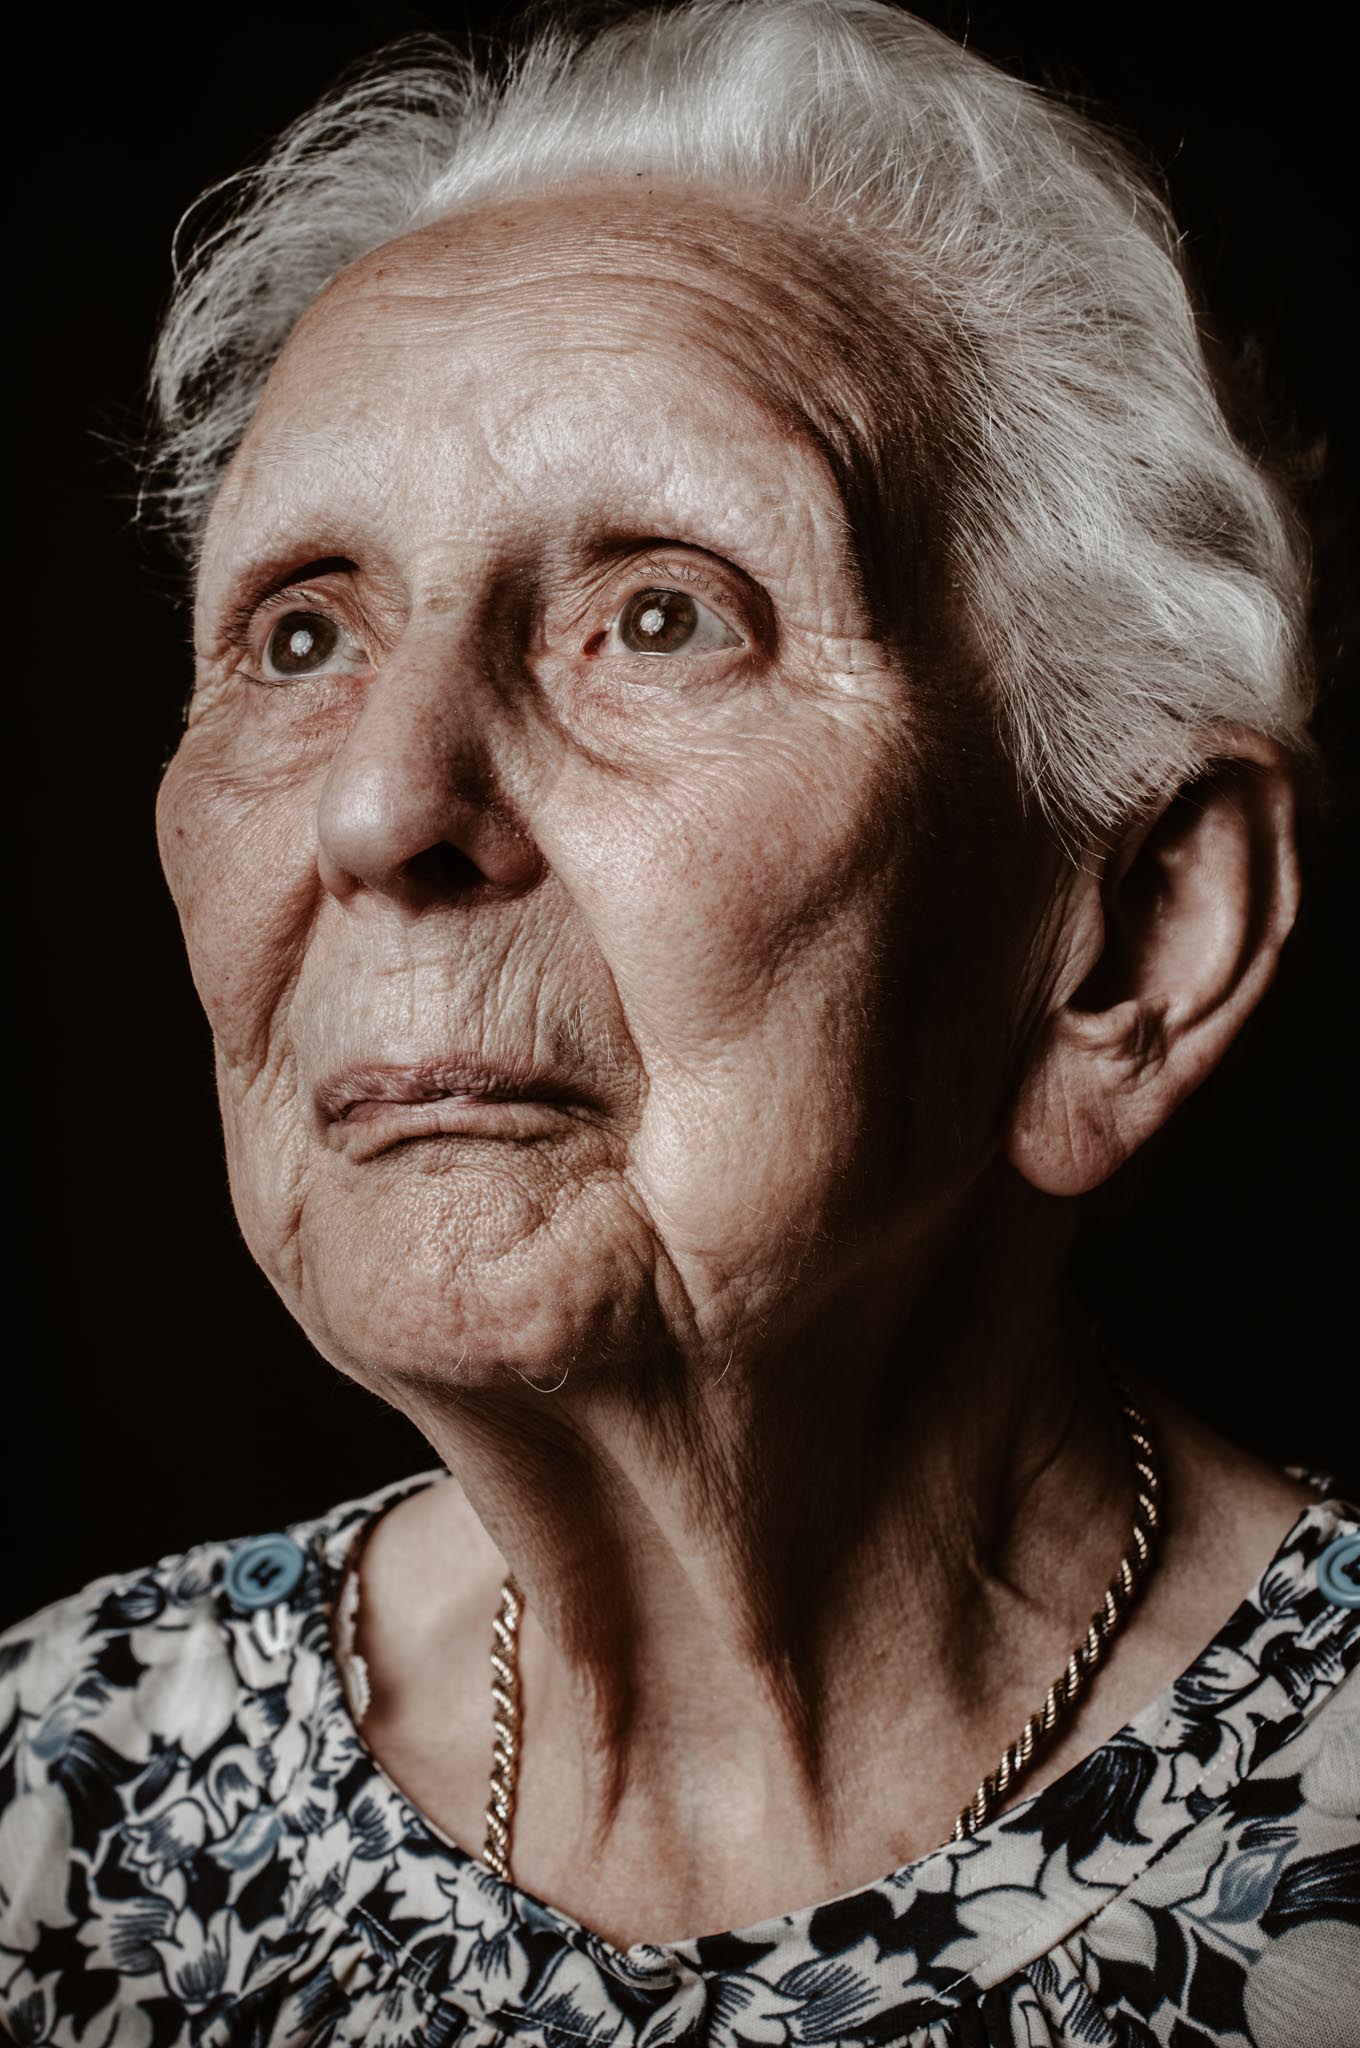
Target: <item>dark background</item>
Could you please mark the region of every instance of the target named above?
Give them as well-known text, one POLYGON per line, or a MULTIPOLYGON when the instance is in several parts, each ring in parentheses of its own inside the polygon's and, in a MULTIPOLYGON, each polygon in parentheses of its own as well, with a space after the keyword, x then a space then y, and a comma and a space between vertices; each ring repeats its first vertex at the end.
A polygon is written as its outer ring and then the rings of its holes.
MULTIPOLYGON (((352 59, 409 29, 492 30, 514 17, 510 7, 235 9, 51 17, 32 60, 14 62, 45 148, 19 204, 35 232, 19 245, 10 316, 25 344, 13 389, 22 455, 20 572, 8 589, 22 649, 12 673, 10 778, 19 835, 13 868, 19 1243, 16 1294, 33 1307, 32 1336, 11 1354, 6 1502, 20 1509, 0 1600, 1 1623, 107 1570, 136 1565, 200 1539, 272 1528, 436 1460, 410 1426, 313 1355, 243 1248, 229 1204, 208 1044, 156 858, 151 807, 190 675, 174 565, 131 527, 128 472, 107 443, 134 427, 176 217, 203 187, 258 150, 352 59)), ((1118 1351, 1267 1456, 1358 1470, 1352 1299, 1354 1108, 1347 978, 1354 935, 1344 849, 1354 838, 1354 691, 1332 687, 1320 726, 1338 769, 1330 816, 1307 833, 1307 905, 1268 1003, 1159 1149, 1106 1204, 1083 1253, 1083 1279, 1118 1351)), ((1253 333, 1265 344, 1275 392, 1306 440, 1326 436, 1325 485, 1317 501, 1333 594, 1346 588, 1333 530, 1356 474, 1355 336, 1345 283, 1352 214, 1350 69, 1328 44, 1324 9, 1292 7, 1257 37, 1234 6, 942 5, 917 11, 1030 78, 1077 91, 1142 142, 1165 174, 1224 337, 1253 333)), ((1344 672, 1354 647, 1335 594, 1318 622, 1328 671, 1344 672)))

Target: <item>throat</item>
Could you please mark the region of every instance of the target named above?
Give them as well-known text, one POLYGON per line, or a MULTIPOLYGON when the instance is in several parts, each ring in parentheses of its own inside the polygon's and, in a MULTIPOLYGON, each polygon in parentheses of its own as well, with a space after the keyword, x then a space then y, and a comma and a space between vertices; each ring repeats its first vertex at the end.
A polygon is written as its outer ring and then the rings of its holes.
MULTIPOLYGON (((957 1815, 1058 1673, 1120 1554, 1119 1471, 1106 1471, 1099 1492, 1116 1503, 1107 1568, 1083 1564, 1095 1505, 1073 1481, 1060 1431, 1051 1457, 1034 1465, 1052 1545, 1028 1534, 997 1546, 990 1567, 975 1550, 950 1558, 947 1531, 927 1526, 859 1551, 854 1577, 878 1596, 859 1604, 826 1564, 796 1580, 805 1611, 739 1601, 726 1582, 731 1560, 688 1549, 679 1585, 674 1543, 640 1571, 609 1581, 611 1614, 592 1609, 595 1656, 563 1654, 583 1625, 527 1598, 512 1661, 522 1708, 509 1834, 510 1878, 621 1947, 731 1929, 870 1885, 949 1842, 957 1815)), ((373 1699, 362 1731, 374 1755, 414 1806, 454 1843, 484 1861, 498 1712, 491 1655, 501 1589, 508 1565, 454 1481, 412 1497, 375 1524, 360 1560, 361 1605, 355 1643, 369 1666, 373 1699)), ((801 1552, 814 1557, 825 1528, 815 1519, 801 1552)))
POLYGON ((735 1927, 873 1882, 949 1841, 957 1816, 1045 1696, 1096 1609, 1128 1542, 1133 1493, 1120 1412, 1077 1314, 999 1329, 988 1322, 1016 1293, 985 1292, 977 1330, 901 1329, 860 1290, 855 1328, 806 1326, 778 1358, 765 1353, 713 1380, 655 1372, 642 1399, 636 1374, 573 1380, 550 1400, 521 1386, 464 1392, 420 1422, 453 1478, 402 1503, 374 1526, 362 1557, 359 1641, 373 1686, 365 1739, 413 1804, 472 1856, 482 1856, 494 1750, 493 1627, 507 1574, 524 1592, 517 1661, 522 1707, 508 1859, 514 1882, 623 1944, 735 1927))

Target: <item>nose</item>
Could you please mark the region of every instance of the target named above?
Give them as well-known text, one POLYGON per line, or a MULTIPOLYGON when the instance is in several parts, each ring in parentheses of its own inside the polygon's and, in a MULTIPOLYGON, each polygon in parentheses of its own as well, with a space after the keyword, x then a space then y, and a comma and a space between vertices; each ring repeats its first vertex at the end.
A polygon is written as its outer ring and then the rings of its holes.
POLYGON ((318 870, 324 887, 341 901, 368 890, 412 909, 477 892, 504 894, 529 888, 542 868, 539 851, 530 833, 507 802, 493 763, 493 733, 506 712, 474 663, 428 649, 395 657, 374 677, 362 710, 329 767, 317 810, 318 870))

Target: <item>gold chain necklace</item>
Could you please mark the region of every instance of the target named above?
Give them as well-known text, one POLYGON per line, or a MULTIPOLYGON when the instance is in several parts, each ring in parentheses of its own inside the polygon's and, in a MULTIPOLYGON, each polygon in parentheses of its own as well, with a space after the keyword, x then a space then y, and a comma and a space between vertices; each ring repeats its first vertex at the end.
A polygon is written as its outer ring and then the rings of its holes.
POLYGON ((482 1860, 498 1876, 510 1882, 509 1849, 518 1772, 520 1697, 517 1645, 523 1601, 513 1577, 507 1577, 502 1585, 499 1610, 493 1625, 492 1669, 493 1725, 493 1762, 485 1817, 487 1830, 482 1860))
POLYGON ((1137 1590, 1153 1562, 1161 1521, 1161 1478, 1155 1443, 1147 1422, 1123 1386, 1116 1382, 1135 1474, 1135 1508, 1130 1543, 1083 1636, 1068 1657, 1063 1673, 1050 1685, 1042 1706, 1028 1718, 1017 1740, 1006 1749, 994 1771, 985 1776, 955 1822, 950 1840, 959 1841, 984 1826, 1045 1743, 1083 1694, 1093 1673, 1104 1660, 1109 1643, 1130 1611, 1137 1590))
MULTIPOLYGON (((1161 1521, 1161 1477, 1155 1443, 1147 1422, 1124 1387, 1116 1382, 1135 1474, 1135 1508, 1130 1544, 1085 1632, 1038 1708, 959 1814, 950 1839, 958 1842, 984 1826, 1082 1695, 1133 1604, 1135 1594, 1153 1562, 1161 1521)), ((521 1707, 518 1661, 518 1635, 524 1600, 512 1576, 503 1583, 491 1650, 494 1745, 482 1861, 498 1876, 511 1882, 509 1855, 518 1774, 521 1707)))

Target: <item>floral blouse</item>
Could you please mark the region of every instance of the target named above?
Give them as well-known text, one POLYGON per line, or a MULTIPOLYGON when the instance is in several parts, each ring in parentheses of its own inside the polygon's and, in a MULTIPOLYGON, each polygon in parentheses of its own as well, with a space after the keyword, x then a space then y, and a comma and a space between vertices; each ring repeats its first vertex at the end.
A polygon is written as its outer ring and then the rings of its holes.
POLYGON ((0 1637, 0 2019, 22 2048, 493 2048, 757 2048, 1038 2048, 1038 2044, 1358 2048, 1360 2019, 1360 1516, 1336 1499, 1306 1507, 1256 1585, 1187 1672, 1100 1749, 968 1840, 947 1845, 855 1892, 735 1931, 619 1949, 563 1912, 495 1876, 413 1807, 364 1745, 333 1645, 332 1620, 351 1553, 383 1509, 444 1475, 420 1473, 266 1538, 204 1543, 149 1568, 103 1577, 0 1637))

